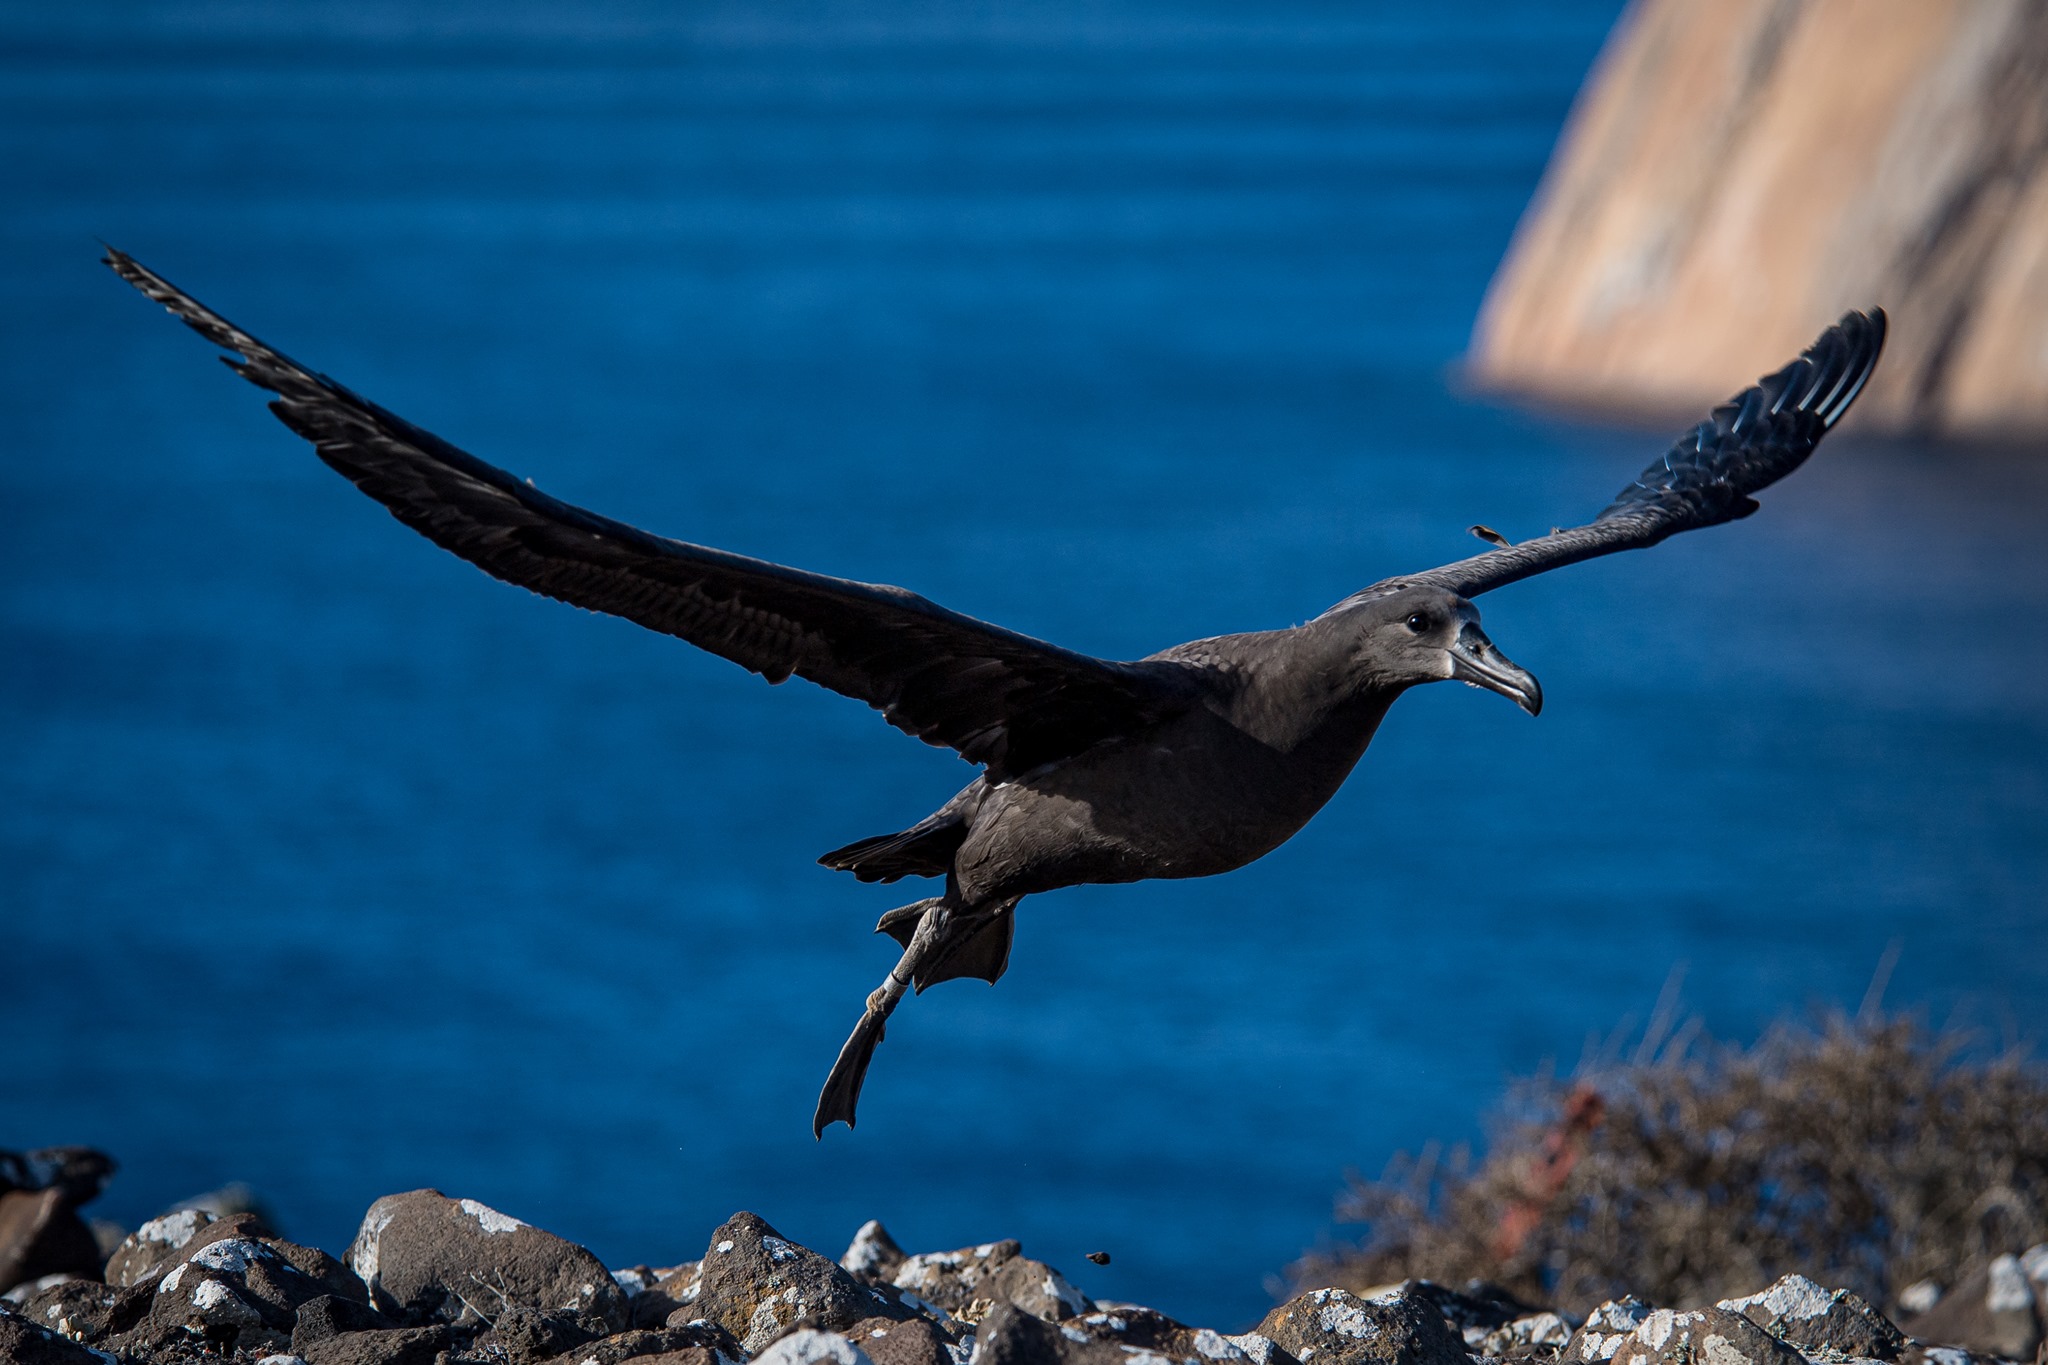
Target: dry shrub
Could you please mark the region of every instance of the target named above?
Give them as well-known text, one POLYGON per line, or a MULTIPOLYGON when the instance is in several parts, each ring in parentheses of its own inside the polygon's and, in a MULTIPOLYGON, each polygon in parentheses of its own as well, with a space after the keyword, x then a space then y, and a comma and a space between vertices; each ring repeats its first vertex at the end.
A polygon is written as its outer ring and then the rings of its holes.
POLYGON ((1962 1267, 2048 1239, 2048 1076, 2012 1048, 1993 1054, 1956 1031, 1933 1035, 1908 1017, 1833 1017, 1811 1027, 1780 1026, 1748 1049, 1703 1040, 1691 1026, 1667 1043, 1647 1037, 1631 1061, 1593 1063, 1569 1081, 1546 1075, 1517 1084, 1495 1119, 1487 1157, 1475 1168, 1465 1152, 1400 1155, 1378 1181, 1353 1179, 1339 1218, 1367 1225, 1360 1245, 1309 1256, 1289 1270, 1295 1285, 1361 1288, 1417 1276, 1452 1285, 1486 1279, 1527 1300, 1579 1312, 1628 1292, 1665 1306, 1689 1307, 1756 1290, 1793 1270, 1891 1306, 1898 1291, 1924 1277, 1952 1285, 1962 1267))

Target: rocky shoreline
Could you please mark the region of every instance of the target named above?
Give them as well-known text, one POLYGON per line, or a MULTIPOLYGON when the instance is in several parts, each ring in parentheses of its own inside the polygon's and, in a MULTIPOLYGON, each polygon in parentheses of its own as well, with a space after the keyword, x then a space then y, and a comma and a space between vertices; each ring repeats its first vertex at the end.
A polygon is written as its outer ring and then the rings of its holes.
POLYGON ((2048 1358, 2040 1327, 2048 1312, 2048 1245, 1993 1261, 1929 1304, 1902 1329, 1856 1295, 1789 1275, 1751 1295, 1684 1312, 1623 1298, 1580 1319, 1515 1300, 1478 1282, 1458 1290, 1414 1280, 1362 1295, 1331 1288, 1309 1290, 1276 1307, 1250 1332, 1233 1334, 1178 1322, 1141 1305, 1093 1302, 1055 1268, 1026 1256, 1015 1240, 911 1256, 871 1221, 837 1260, 790 1241, 754 1213, 737 1213, 711 1233, 700 1261, 609 1270, 590 1251, 475 1201, 421 1189, 376 1200, 343 1258, 276 1237, 257 1215, 184 1208, 148 1222, 115 1245, 97 1275, 55 1271, 17 1285, 0 1301, 0 1362, 45 1365, 154 1365, 223 1360, 269 1365, 833 1365, 1731 1365, 1973 1365, 2048 1358))

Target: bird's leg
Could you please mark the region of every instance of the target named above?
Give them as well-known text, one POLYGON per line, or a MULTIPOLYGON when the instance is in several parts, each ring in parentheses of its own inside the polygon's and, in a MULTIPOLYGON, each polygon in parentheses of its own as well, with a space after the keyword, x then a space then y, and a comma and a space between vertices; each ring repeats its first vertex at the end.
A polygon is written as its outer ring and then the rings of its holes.
POLYGON ((821 1136, 825 1128, 837 1120, 854 1127, 856 1102, 876 1045, 883 1039, 885 1022, 918 976, 921 966, 943 948, 955 923, 954 907, 945 896, 924 901, 918 923, 905 942, 904 952, 879 987, 868 996, 864 1013, 846 1041, 821 1092, 814 1116, 814 1136, 821 1136))

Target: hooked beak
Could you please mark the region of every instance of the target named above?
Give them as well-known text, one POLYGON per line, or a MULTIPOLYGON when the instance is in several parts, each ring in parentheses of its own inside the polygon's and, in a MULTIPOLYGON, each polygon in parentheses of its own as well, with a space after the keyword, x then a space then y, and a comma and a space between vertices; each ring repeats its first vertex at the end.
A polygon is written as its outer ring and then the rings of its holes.
POLYGON ((1468 622, 1461 629, 1456 641, 1449 650, 1453 678, 1501 694, 1514 702, 1532 716, 1539 715, 1542 705, 1542 688, 1535 677, 1506 658, 1477 626, 1468 622))

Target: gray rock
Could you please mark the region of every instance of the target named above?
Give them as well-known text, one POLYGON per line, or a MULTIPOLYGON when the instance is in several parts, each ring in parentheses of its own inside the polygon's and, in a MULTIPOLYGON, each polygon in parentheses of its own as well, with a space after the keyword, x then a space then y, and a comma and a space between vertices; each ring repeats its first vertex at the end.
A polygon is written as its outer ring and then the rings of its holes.
POLYGON ((302 1355, 311 1344, 343 1333, 391 1330, 400 1325, 366 1304, 356 1300, 330 1294, 323 1294, 302 1303, 296 1311, 291 1339, 292 1350, 302 1355))
POLYGON ((105 1272, 106 1281, 118 1287, 133 1286, 160 1272, 181 1258, 184 1249, 201 1229, 215 1221, 212 1214, 187 1209, 161 1216, 145 1223, 124 1239, 108 1260, 105 1272))
POLYGON ((635 1328, 650 1329, 668 1325, 682 1326, 699 1315, 693 1311, 672 1322, 677 1311, 693 1303, 702 1288, 698 1262, 690 1262, 677 1266, 652 1269, 636 1267, 636 1271, 645 1270, 644 1287, 631 1294, 628 1305, 630 1325, 635 1328))
POLYGON ((97 1278, 103 1259, 94 1233, 76 1210, 96 1197, 116 1167, 107 1155, 85 1147, 55 1147, 26 1152, 0 1151, 0 1292, 59 1272, 97 1278))
POLYGON ((114 1365, 114 1357, 104 1352, 84 1346, 54 1331, 10 1311, 0 1312, 0 1360, 10 1365, 114 1365))
POLYGON ((1363 1293, 1361 1298, 1376 1298, 1388 1293, 1403 1293, 1432 1306, 1468 1344, 1504 1326, 1512 1320, 1533 1310, 1494 1286, 1478 1281, 1470 1281, 1465 1291, 1455 1290, 1426 1279, 1411 1279, 1363 1293))
POLYGON ((1096 1305, 1056 1269, 1022 1255, 1019 1242, 1009 1239, 954 1251, 927 1253, 907 1257, 895 1269, 890 1283, 917 1300, 971 1321, 977 1320, 996 1304, 1011 1304, 1045 1321, 1057 1321, 1091 1312, 1096 1305))
POLYGON ((1723 1307, 1686 1312, 1661 1309, 1647 1313, 1626 1333, 1609 1333, 1595 1327, 1591 1320, 1575 1334, 1565 1353, 1569 1360, 1609 1360, 1615 1365, 1806 1365, 1801 1355, 1741 1314, 1723 1307))
POLYGON ((529 1308, 513 1307, 499 1313, 486 1331, 476 1338, 470 1353, 495 1358, 494 1348, 517 1365, 550 1359, 591 1343, 599 1335, 586 1329, 577 1320, 548 1315, 529 1308))
POLYGON ((1322 1289, 1308 1292, 1272 1310, 1256 1331, 1302 1362, 1317 1365, 1468 1365, 1470 1358, 1461 1338, 1431 1302, 1403 1288, 1362 1298, 1340 1289, 1322 1289))
POLYGON ((1072 1344, 1092 1343, 1110 1346, 1138 1365, 1159 1365, 1166 1360, 1188 1365, 1279 1365, 1294 1359, 1265 1337, 1232 1338, 1206 1328, 1192 1328, 1155 1310, 1134 1306, 1104 1308, 1058 1323, 1061 1335, 1072 1344))
POLYGON ((1077 1327, 1053 1323, 1007 1302, 995 1305, 978 1324, 969 1365, 1126 1365, 1152 1365, 1133 1360, 1134 1353, 1128 1353, 1114 1343, 1093 1339, 1077 1327))
POLYGON ((1574 1332, 1568 1321, 1557 1313, 1546 1311, 1517 1317, 1489 1331, 1474 1327, 1466 1330, 1466 1339, 1480 1354, 1509 1360, 1518 1359, 1538 1351, 1566 1346, 1574 1332), (1472 1338, 1475 1332, 1480 1333, 1476 1344, 1472 1338))
POLYGON ((845 1331, 847 1338, 864 1351, 876 1365, 953 1365, 952 1340, 938 1324, 923 1316, 901 1321, 878 1318, 869 1319, 845 1331))
POLYGON ((1623 1342, 1653 1311, 1647 1303, 1632 1296, 1604 1303, 1595 1308, 1567 1342, 1560 1355, 1568 1365, 1590 1365, 1611 1360, 1623 1342))
POLYGON ((1786 1275, 1761 1293, 1721 1302, 1718 1307, 1740 1313, 1772 1335, 1811 1358, 1843 1360, 1856 1359, 1897 1360, 1906 1343, 1901 1331, 1858 1295, 1846 1290, 1828 1290, 1801 1275, 1786 1275))
POLYGON ((629 1316, 626 1296, 599 1260, 585 1249, 472 1200, 451 1199, 430 1189, 379 1198, 370 1208, 348 1253, 347 1262, 368 1288, 372 1305, 389 1315, 415 1324, 489 1322, 509 1307, 531 1308, 554 1316, 593 1317, 612 1333, 626 1327, 629 1316))
POLYGON ((22 1317, 80 1343, 94 1343, 111 1334, 114 1313, 121 1291, 102 1282, 82 1279, 68 1279, 44 1288, 26 1301, 20 1311, 22 1317))
POLYGON ((779 1337, 799 1327, 838 1333, 870 1318, 907 1319, 915 1313, 896 1296, 860 1282, 832 1260, 781 1237, 770 1225, 752 1213, 740 1212, 716 1229, 702 1261, 698 1294, 680 1311, 725 1327, 748 1352, 758 1352, 779 1337))
POLYGON ((731 1333, 714 1323, 702 1321, 658 1330, 629 1330, 576 1348, 560 1360, 558 1365, 621 1365, 629 1361, 634 1365, 740 1365, 748 1356, 731 1333))
POLYGON ((896 1271, 908 1257, 878 1220, 871 1219, 862 1225, 840 1260, 841 1267, 862 1280, 872 1283, 885 1283, 891 1281, 896 1271))
POLYGON ((121 1348, 161 1349, 179 1343, 203 1344, 217 1348, 259 1353, 284 1350, 289 1344, 300 1306, 326 1293, 326 1287, 300 1270, 268 1244, 252 1238, 228 1236, 203 1241, 197 1235, 185 1246, 183 1258, 153 1279, 153 1294, 145 1318, 118 1340, 121 1348))
POLYGON ((869 1356, 842 1336, 811 1329, 799 1329, 778 1339, 754 1358, 754 1365, 874 1365, 869 1356))
POLYGON ((1922 1342, 2017 1360, 2029 1360, 2043 1341, 2041 1311, 2026 1264, 2018 1256, 2004 1255, 1975 1270, 1939 1299, 1931 1309, 1902 1323, 1906 1333, 1922 1342))
POLYGON ((438 1357, 450 1348, 451 1338, 447 1326, 435 1325, 426 1327, 341 1333, 312 1344, 299 1353, 308 1365, 434 1365, 438 1357))

